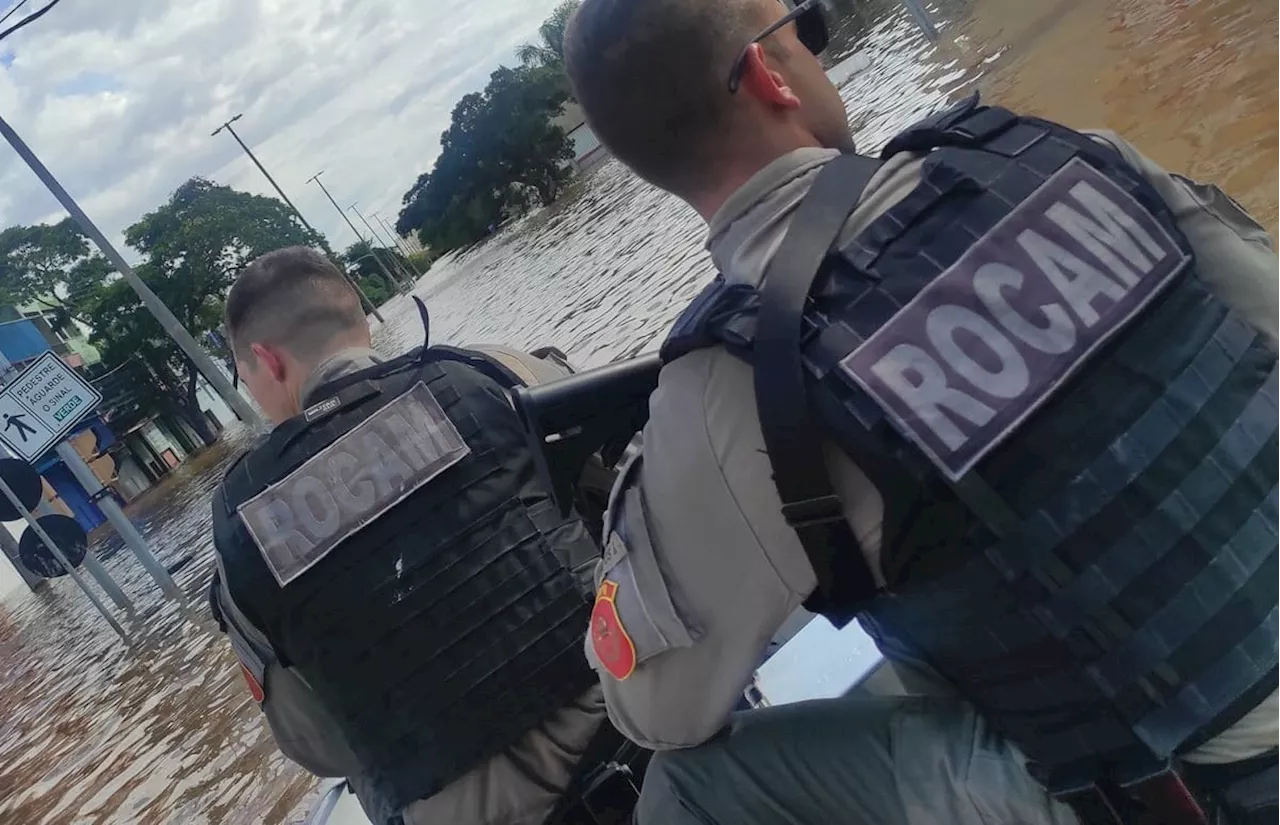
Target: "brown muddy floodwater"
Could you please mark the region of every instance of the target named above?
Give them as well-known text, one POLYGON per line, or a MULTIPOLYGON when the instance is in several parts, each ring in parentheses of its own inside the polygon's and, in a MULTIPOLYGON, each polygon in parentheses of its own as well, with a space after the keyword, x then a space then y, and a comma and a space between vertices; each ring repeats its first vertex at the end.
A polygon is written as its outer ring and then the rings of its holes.
MULTIPOLYGON (((208 497, 225 464, 248 440, 242 431, 203 453, 130 510, 165 563, 194 558, 174 575, 191 599, 187 613, 164 601, 127 551, 113 555, 107 566, 141 606, 137 648, 128 651, 66 580, 0 606, 0 824, 13 825, 68 823, 153 823, 271 825, 301 821, 320 783, 279 756, 234 667, 233 657, 209 620, 203 594, 212 573, 208 497)), ((1080 126, 1114 128, 1170 170, 1220 183, 1275 235, 1277 215, 1277 10, 1274 0, 946 0, 935 3, 943 38, 934 46, 921 38, 896 0, 829 0, 844 15, 834 34, 831 62, 863 149, 876 149, 898 128, 977 87, 990 100, 1080 126)), ((584 365, 596 365, 650 348, 709 273, 700 225, 689 210, 606 163, 558 205, 529 217, 464 257, 437 265, 416 289, 431 302, 435 339, 454 343, 492 341, 524 346, 555 343, 584 365)), ((398 352, 421 337, 411 302, 399 296, 384 309, 388 322, 374 333, 385 349, 398 352)))

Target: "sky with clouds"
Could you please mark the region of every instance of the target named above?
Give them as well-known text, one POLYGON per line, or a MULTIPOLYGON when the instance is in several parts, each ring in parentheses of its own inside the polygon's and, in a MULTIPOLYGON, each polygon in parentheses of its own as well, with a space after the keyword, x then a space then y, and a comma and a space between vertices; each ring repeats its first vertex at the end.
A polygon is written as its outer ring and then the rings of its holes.
MULTIPOLYGON (((259 194, 275 194, 228 134, 209 134, 237 112, 245 115, 234 126, 310 222, 341 249, 356 239, 309 177, 324 169, 323 181, 344 208, 354 201, 365 214, 376 211, 393 223, 403 194, 421 172, 429 170, 456 99, 483 87, 493 68, 515 64, 514 48, 531 39, 557 0, 475 0, 451 4, 436 0, 64 0, 44 17, 0 43, 0 112, 104 231, 113 238, 194 174, 259 194)), ((61 208, 7 145, 0 142, 0 226, 61 219, 61 208)), ((46 0, 32 0, 10 23, 46 0)), ((15 0, 0 0, 0 11, 12 6, 15 0)))

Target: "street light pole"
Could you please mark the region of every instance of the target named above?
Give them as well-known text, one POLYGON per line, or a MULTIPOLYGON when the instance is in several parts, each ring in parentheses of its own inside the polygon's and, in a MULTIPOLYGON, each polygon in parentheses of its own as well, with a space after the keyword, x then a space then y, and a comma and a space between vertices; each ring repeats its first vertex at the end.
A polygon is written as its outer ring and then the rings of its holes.
MULTIPOLYGON (((358 216, 374 238, 382 245, 384 250, 397 250, 397 247, 388 243, 357 208, 357 204, 355 202, 348 208, 358 216)), ((402 278, 406 279, 407 284, 411 285, 415 279, 409 273, 405 271, 403 264, 399 261, 393 259, 393 263, 400 274, 402 278)))
MULTIPOLYGON (((306 229, 314 235, 321 235, 313 228, 254 154, 230 125, 243 117, 242 112, 231 118, 212 132, 210 136, 215 136, 225 129, 230 134, 245 153, 264 176, 306 229)), ((344 275, 352 286, 358 293, 367 313, 372 315, 380 322, 385 322, 385 320, 360 287, 358 283, 344 271, 344 275)))
POLYGON ((394 230, 382 216, 377 212, 372 212, 372 216, 378 224, 395 243, 397 248, 407 258, 412 252, 405 240, 400 236, 394 230))
MULTIPOLYGON (((344 221, 360 241, 368 243, 358 231, 348 218, 345 211, 339 206, 320 179, 320 175, 324 174, 322 170, 311 177, 307 182, 313 182, 317 184, 338 213, 342 216, 344 221)), ((378 256, 374 255, 374 259, 382 272, 387 279, 389 284, 398 284, 397 280, 387 269, 378 256)))
POLYGON ((7 122, 0 118, 0 133, 66 210, 83 232, 96 244, 103 254, 134 290, 165 331, 178 345, 209 383, 241 420, 252 425, 260 424, 260 418, 252 406, 231 384, 168 308, 136 274, 121 255, 7 122))
POLYGON ((412 259, 412 251, 405 240, 398 235, 387 223, 380 214, 376 213, 372 213, 375 220, 386 232, 389 237, 395 242, 397 248, 414 273, 415 277, 415 281, 421 278, 424 274, 418 266, 412 259))

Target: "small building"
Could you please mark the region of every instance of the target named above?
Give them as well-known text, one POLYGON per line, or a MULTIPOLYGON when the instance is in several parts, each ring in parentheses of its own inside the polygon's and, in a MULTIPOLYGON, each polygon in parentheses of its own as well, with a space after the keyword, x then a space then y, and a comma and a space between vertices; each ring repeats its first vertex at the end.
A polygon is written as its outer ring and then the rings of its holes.
POLYGON ((574 147, 574 158, 572 162, 576 171, 583 172, 595 167, 608 158, 609 154, 586 122, 582 109, 574 100, 566 102, 560 115, 553 119, 552 123, 564 130, 574 147))

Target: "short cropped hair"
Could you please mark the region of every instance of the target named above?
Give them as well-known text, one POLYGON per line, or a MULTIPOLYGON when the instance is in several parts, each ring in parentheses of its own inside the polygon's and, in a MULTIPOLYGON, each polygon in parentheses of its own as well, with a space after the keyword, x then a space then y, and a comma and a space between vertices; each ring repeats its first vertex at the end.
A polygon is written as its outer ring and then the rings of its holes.
POLYGON ((367 323, 358 294, 335 264, 319 251, 297 245, 270 252, 252 261, 240 274, 228 294, 225 309, 226 328, 236 357, 245 360, 253 343, 267 343, 283 348, 303 362, 325 355, 335 340, 367 323))
POLYGON ((699 186, 714 171, 718 145, 725 137, 733 102, 726 83, 734 62, 744 47, 767 22, 761 0, 585 0, 570 21, 564 40, 565 61, 574 92, 594 133, 615 156, 649 182, 678 194, 699 186))

